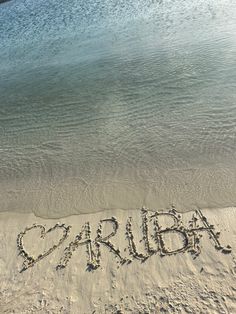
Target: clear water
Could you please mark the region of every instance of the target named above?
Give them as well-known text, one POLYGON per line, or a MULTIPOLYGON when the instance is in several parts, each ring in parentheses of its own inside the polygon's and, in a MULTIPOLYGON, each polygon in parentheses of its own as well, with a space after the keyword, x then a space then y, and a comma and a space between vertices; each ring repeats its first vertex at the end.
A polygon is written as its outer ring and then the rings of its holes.
POLYGON ((54 217, 113 208, 139 208, 143 205, 153 208, 166 208, 173 204, 180 210, 185 211, 198 207, 223 207, 236 205, 236 1, 202 0, 124 1, 120 0, 78 1, 49 1, 13 0, 0 5, 0 194, 1 200, 0 211, 33 212, 39 216, 54 217))

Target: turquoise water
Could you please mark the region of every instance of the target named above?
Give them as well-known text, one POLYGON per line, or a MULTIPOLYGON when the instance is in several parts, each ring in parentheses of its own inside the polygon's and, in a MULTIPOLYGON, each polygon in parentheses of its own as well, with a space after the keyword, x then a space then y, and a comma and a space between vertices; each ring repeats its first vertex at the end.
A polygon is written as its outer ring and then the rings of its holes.
POLYGON ((231 0, 181 1, 62 1, 12 1, 0 4, 0 179, 1 211, 33 212, 41 216, 53 217, 112 208, 139 208, 143 205, 158 209, 176 205, 178 209, 184 211, 197 207, 223 207, 236 205, 236 2, 231 0))

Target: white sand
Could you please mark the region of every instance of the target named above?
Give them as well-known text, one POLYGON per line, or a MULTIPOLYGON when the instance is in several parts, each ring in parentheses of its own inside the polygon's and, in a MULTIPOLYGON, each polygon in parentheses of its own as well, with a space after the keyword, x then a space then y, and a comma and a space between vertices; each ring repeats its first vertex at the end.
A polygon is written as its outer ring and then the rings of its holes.
MULTIPOLYGON (((128 217, 132 217, 132 227, 137 253, 148 254, 145 250, 144 239, 141 243, 143 226, 141 216, 141 211, 106 211, 96 214, 72 216, 59 220, 66 226, 56 228, 45 235, 45 239, 40 238, 40 231, 39 226, 28 231, 17 240, 18 234, 35 223, 44 225, 47 230, 56 224, 57 220, 42 219, 30 214, 12 214, 2 213, 0 221, 0 251, 0 313, 136 313, 236 313, 236 283, 235 279, 236 269, 236 208, 226 208, 219 210, 202 210, 210 224, 214 225, 214 234, 220 230, 219 242, 224 246, 231 245, 232 253, 227 254, 214 248, 214 239, 210 239, 207 231, 196 232, 204 236, 200 239, 200 253, 197 257, 189 252, 185 252, 160 257, 160 250, 144 261, 132 257, 129 252, 127 235, 125 235, 128 217), (87 269, 87 254, 85 245, 77 246, 66 263, 62 258, 65 249, 81 231, 84 224, 89 221, 91 229, 92 249, 96 246, 94 242, 100 219, 112 217, 116 217, 119 227, 115 236, 109 239, 116 250, 119 246, 121 256, 132 261, 122 265, 118 256, 100 242, 100 266, 96 269, 91 271, 87 269), (21 272, 24 259, 19 253, 21 242, 26 252, 37 261, 33 266, 21 272), (62 239, 63 232, 68 225, 72 226, 68 235, 64 242, 49 254, 44 257, 45 253, 62 239), (64 269, 55 269, 61 262, 67 265, 64 269), (43 254, 43 259, 38 258, 39 254, 43 254)), ((173 231, 169 233, 164 233, 162 238, 165 244, 165 249, 174 250, 183 247, 182 237, 173 231)), ((173 225, 173 219, 169 216, 159 216, 159 225, 164 229, 173 225)), ((157 245, 152 237, 154 231, 153 220, 149 222, 148 244, 155 249, 157 245)), ((114 225, 110 222, 102 222, 102 228, 103 237, 111 233, 114 225)), ((183 214, 183 230, 190 229, 189 224, 193 212, 183 214)), ((152 213, 148 212, 148 220, 152 213)))

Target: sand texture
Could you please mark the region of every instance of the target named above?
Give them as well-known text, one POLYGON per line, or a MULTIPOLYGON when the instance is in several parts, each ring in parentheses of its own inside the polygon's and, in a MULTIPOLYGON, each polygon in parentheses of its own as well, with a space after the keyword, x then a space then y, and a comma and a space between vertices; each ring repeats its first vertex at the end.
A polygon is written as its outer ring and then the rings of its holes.
POLYGON ((120 210, 106 211, 94 214, 65 217, 59 221, 54 219, 42 219, 30 214, 1 213, 0 226, 0 248, 1 252, 0 263, 0 313, 92 313, 96 314, 115 313, 210 313, 236 313, 236 285, 235 281, 236 267, 236 230, 236 209, 232 208, 191 211, 180 215, 173 207, 170 211, 152 211, 144 209, 128 211, 120 210))

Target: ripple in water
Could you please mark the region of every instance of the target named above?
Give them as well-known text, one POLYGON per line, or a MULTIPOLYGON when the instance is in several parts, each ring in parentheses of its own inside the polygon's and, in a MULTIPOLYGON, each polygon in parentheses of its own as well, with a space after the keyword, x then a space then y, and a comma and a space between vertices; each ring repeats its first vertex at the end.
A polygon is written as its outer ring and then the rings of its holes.
POLYGON ((0 4, 0 72, 0 181, 1 211, 33 212, 40 216, 54 217, 113 208, 139 208, 143 205, 153 208, 165 208, 173 204, 184 211, 197 207, 222 207, 235 205, 236 201, 236 51, 236 3, 230 0, 184 1, 62 1, 12 1, 0 4))

